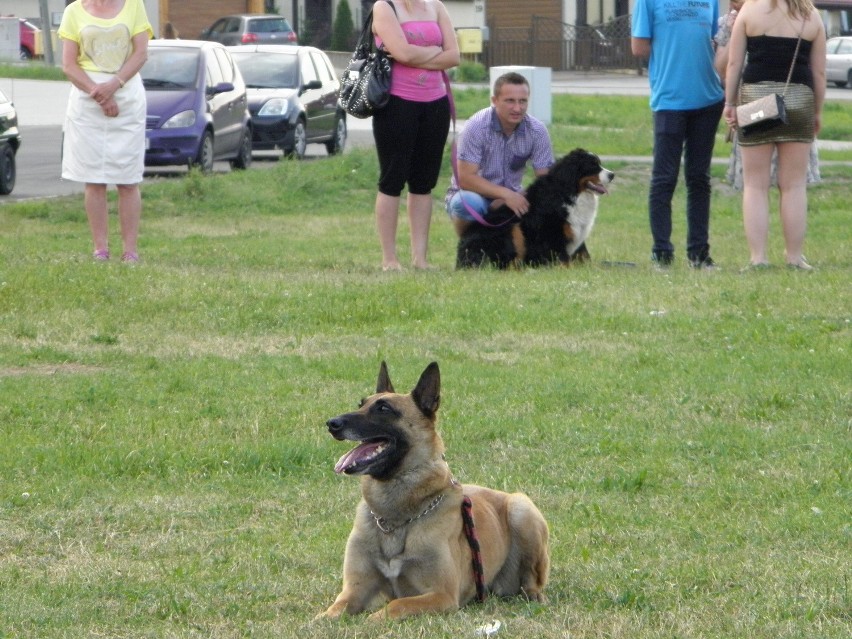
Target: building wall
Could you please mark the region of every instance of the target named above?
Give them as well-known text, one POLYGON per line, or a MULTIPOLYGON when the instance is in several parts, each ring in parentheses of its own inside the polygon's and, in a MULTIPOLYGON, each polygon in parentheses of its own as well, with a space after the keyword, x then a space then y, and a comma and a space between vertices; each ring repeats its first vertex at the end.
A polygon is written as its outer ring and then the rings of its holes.
POLYGON ((224 15, 246 13, 246 0, 211 0, 202 4, 209 5, 202 8, 199 3, 186 0, 172 0, 167 2, 163 17, 164 21, 170 21, 178 31, 181 38, 186 39, 196 39, 202 30, 208 27, 218 18, 224 15))
MULTIPOLYGON (((40 18, 40 4, 39 0, 0 0, 0 15, 12 15, 27 18, 40 18)), ((65 6, 65 0, 48 0, 48 11, 52 16, 57 25, 65 6)))
POLYGON ((524 1, 514 0, 487 0, 486 7, 486 20, 490 26, 503 28, 512 27, 529 27, 531 23, 531 16, 540 16, 550 18, 556 21, 562 21, 563 15, 562 7, 558 0, 528 0, 524 1))
POLYGON ((486 26, 485 18, 486 14, 486 2, 490 3, 492 0, 443 0, 455 28, 480 28, 486 26))

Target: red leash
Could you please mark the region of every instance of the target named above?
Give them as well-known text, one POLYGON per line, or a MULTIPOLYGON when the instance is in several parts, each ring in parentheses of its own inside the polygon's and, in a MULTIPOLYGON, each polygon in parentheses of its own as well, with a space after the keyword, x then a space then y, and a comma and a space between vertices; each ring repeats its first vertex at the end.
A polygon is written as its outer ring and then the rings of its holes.
POLYGON ((484 572, 479 541, 476 531, 472 511, 472 503, 469 497, 465 496, 462 503, 462 514, 464 531, 472 552, 472 565, 476 587, 477 595, 477 601, 482 602, 486 600, 486 590, 484 580, 484 572))

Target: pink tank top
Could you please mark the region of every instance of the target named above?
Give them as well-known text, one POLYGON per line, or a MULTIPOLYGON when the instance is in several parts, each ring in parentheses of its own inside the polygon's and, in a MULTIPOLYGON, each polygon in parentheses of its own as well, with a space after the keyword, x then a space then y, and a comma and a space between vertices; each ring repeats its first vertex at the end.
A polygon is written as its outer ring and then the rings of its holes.
MULTIPOLYGON (((416 68, 394 61, 392 75, 390 93, 406 100, 418 102, 430 102, 446 96, 446 88, 441 71, 416 68)), ((437 22, 425 21, 411 21, 400 24, 408 43, 420 46, 442 46, 443 42, 441 30, 437 22)), ((376 41, 377 45, 381 46, 381 39, 377 37, 376 41)))

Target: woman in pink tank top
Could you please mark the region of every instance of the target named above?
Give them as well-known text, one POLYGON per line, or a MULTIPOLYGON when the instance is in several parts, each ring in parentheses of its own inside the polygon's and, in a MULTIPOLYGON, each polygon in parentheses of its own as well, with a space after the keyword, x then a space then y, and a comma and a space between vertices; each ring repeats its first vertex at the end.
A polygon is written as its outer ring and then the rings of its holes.
POLYGON ((375 113, 372 119, 374 136, 380 167, 376 205, 376 222, 382 253, 383 270, 402 270, 396 251, 396 236, 401 194, 404 187, 408 186, 407 204, 410 227, 412 265, 419 269, 428 268, 427 251, 432 209, 432 189, 436 186, 449 127, 450 115, 445 70, 458 65, 460 57, 454 29, 445 7, 439 0, 378 0, 373 7, 373 29, 377 42, 383 45, 393 58, 391 97, 387 106, 375 113))

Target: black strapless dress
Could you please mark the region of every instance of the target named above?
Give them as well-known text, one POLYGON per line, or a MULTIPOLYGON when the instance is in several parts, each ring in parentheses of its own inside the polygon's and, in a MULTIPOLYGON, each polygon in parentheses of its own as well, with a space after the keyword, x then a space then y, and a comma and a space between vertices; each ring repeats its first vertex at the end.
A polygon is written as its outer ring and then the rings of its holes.
POLYGON ((785 105, 788 119, 787 123, 770 130, 744 137, 739 136, 738 143, 743 146, 780 142, 812 142, 814 138, 815 105, 813 89, 813 79, 809 65, 811 41, 802 39, 789 86, 785 89, 785 85, 798 38, 767 36, 757 36, 747 38, 747 63, 744 71, 739 100, 743 104, 773 93, 784 94, 785 105))

